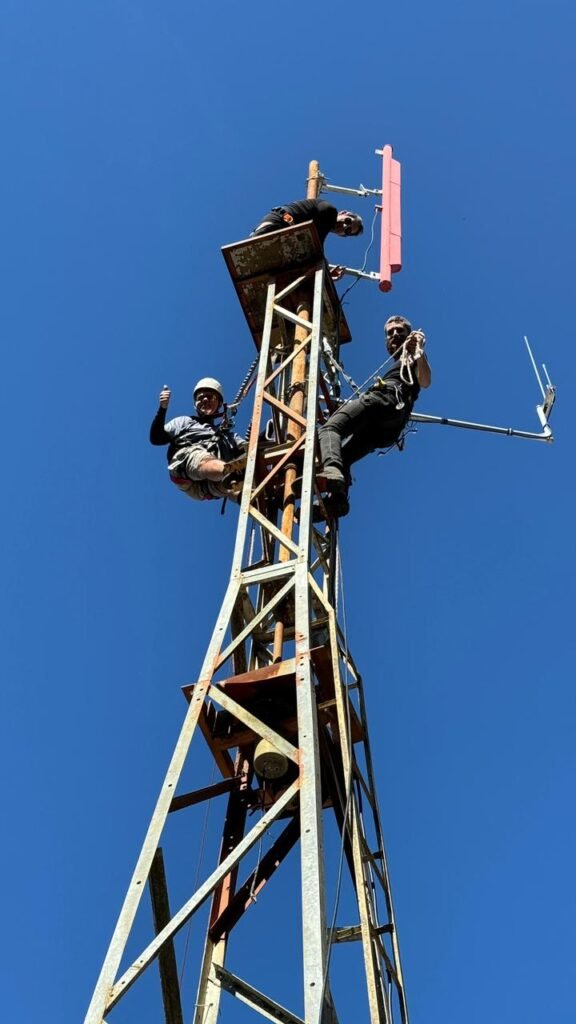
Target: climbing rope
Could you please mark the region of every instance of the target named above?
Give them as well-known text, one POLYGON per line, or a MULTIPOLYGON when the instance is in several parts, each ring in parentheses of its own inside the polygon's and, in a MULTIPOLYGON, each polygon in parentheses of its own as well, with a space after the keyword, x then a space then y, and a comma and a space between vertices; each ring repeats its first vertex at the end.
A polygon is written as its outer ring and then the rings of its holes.
POLYGON ((423 355, 425 342, 425 336, 421 328, 411 332, 402 347, 400 359, 400 375, 405 384, 413 385, 414 383, 411 366, 423 355), (409 340, 416 342, 415 350, 411 354, 405 346, 409 340))
MULTIPOLYGON (((419 329, 410 333, 402 344, 399 359, 401 370, 401 377, 405 384, 414 384, 411 367, 422 356, 425 343, 425 334, 419 329), (406 348, 408 342, 413 340, 416 335, 416 348, 414 354, 409 353, 406 348)), ((338 372, 345 380, 354 392, 339 405, 340 409, 355 398, 360 397, 365 391, 370 383, 379 377, 380 373, 396 356, 390 354, 361 385, 357 385, 351 376, 347 374, 345 370, 332 354, 325 349, 325 358, 330 361, 338 372)))
POLYGON ((260 836, 256 866, 253 872, 252 880, 249 895, 249 899, 251 903, 257 902, 256 889, 259 880, 258 875, 260 870, 262 851, 263 838, 262 835, 260 836))

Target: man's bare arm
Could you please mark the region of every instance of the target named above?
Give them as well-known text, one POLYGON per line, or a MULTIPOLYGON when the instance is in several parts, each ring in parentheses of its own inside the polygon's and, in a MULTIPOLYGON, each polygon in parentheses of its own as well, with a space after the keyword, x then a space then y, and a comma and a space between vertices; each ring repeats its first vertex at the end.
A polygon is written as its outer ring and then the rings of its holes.
POLYGON ((417 361, 416 364, 416 375, 421 388, 427 389, 430 386, 432 378, 431 369, 425 354, 423 353, 417 361))
POLYGON ((416 377, 421 388, 429 388, 432 378, 431 369, 426 356, 423 351, 425 340, 425 334, 420 330, 415 330, 410 333, 405 342, 406 348, 409 354, 413 356, 417 355, 417 351, 420 350, 421 354, 416 361, 416 377))

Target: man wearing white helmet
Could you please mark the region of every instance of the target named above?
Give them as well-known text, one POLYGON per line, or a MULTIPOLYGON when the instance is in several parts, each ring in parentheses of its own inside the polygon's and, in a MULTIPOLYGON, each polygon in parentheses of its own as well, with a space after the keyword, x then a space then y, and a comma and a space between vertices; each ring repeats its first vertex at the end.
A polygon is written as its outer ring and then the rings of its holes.
POLYGON ((215 378, 201 378, 194 388, 193 397, 196 408, 196 415, 179 416, 166 423, 166 415, 171 395, 170 389, 165 385, 159 395, 159 406, 150 429, 150 440, 153 445, 161 446, 168 445, 168 468, 172 482, 194 500, 208 500, 213 498, 230 497, 239 489, 229 477, 242 469, 242 457, 246 446, 243 439, 222 422, 215 422, 222 419, 224 398, 222 385, 215 378))

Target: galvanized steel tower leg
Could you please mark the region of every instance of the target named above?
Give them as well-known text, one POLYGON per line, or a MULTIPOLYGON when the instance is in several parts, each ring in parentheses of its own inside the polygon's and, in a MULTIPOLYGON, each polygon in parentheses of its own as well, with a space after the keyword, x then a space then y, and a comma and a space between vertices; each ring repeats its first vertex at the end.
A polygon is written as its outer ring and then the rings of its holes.
POLYGON ((301 499, 299 549, 295 571, 296 687, 298 715, 301 782, 300 799, 304 978, 305 1016, 307 1022, 323 1022, 326 963, 326 931, 322 799, 316 697, 311 661, 311 615, 309 577, 310 539, 314 470, 314 450, 322 312, 323 270, 318 270, 315 279, 307 394, 307 416, 301 499))

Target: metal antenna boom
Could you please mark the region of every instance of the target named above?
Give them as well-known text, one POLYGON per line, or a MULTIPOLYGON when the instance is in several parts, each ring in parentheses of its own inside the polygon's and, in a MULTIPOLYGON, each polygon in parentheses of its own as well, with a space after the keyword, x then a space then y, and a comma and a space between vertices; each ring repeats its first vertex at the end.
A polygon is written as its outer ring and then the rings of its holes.
POLYGON ((551 382, 545 366, 543 366, 547 381, 546 388, 543 384, 528 340, 524 335, 524 339, 543 399, 543 403, 536 405, 536 411, 542 427, 541 432, 519 430, 515 428, 492 425, 460 420, 421 413, 412 413, 411 421, 416 422, 437 424, 467 429, 494 433, 508 436, 547 442, 552 442, 554 437, 548 421, 555 401, 556 391, 555 387, 551 382))

